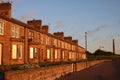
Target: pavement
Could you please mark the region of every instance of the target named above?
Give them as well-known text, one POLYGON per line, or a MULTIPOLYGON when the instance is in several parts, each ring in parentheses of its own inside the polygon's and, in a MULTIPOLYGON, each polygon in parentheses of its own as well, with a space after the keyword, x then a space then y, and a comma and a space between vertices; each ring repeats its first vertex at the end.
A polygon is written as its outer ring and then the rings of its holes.
POLYGON ((120 61, 116 60, 118 61, 109 61, 102 63, 99 64, 94 66, 81 71, 72 73, 64 76, 58 79, 59 80, 120 80, 120 61))

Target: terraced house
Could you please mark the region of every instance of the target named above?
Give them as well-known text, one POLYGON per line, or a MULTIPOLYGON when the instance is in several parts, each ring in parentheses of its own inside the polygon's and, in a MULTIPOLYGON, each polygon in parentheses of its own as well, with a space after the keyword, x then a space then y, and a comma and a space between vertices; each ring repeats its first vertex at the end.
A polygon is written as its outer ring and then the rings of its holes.
POLYGON ((6 65, 19 64, 30 63, 47 62, 45 61, 52 62, 66 61, 70 60, 73 61, 86 59, 85 49, 82 47, 78 45, 78 40, 72 40, 72 38, 71 36, 65 37, 63 32, 55 32, 54 34, 50 34, 49 31, 49 26, 47 25, 42 25, 42 20, 31 20, 27 21, 27 23, 22 22, 16 19, 12 18, 11 14, 12 10, 12 6, 10 2, 4 3, 5 2, 1 3, 0 4, 0 65, 6 65))

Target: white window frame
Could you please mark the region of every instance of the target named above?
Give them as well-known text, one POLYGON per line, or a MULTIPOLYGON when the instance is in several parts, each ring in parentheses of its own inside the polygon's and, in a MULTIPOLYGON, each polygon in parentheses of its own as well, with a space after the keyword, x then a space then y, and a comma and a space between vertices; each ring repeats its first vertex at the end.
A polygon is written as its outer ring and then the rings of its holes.
POLYGON ((11 28, 11 36, 14 38, 19 38, 19 27, 16 27, 14 24, 11 28))
POLYGON ((30 56, 29 54, 30 59, 33 59, 34 57, 34 48, 32 47, 30 47, 30 56))
POLYGON ((46 44, 49 45, 50 43, 50 37, 46 37, 46 44))
POLYGON ((38 50, 36 47, 30 47, 29 52, 30 50, 29 54, 29 58, 32 59, 37 58, 38 50))
POLYGON ((41 36, 42 35, 38 34, 38 42, 42 43, 41 42, 41 36))
POLYGON ((65 59, 65 53, 66 52, 62 51, 62 58, 65 59))
POLYGON ((58 52, 59 51, 55 50, 55 59, 59 58, 58 57, 58 52))
POLYGON ((22 45, 12 44, 12 59, 22 59, 22 45), (19 46, 20 50, 18 48, 19 46), (19 52, 21 53, 18 53, 19 52))
POLYGON ((29 31, 29 37, 30 39, 34 39, 34 32, 33 31, 29 31))
POLYGON ((18 59, 22 59, 22 45, 17 45, 17 55, 18 59))
POLYGON ((72 59, 72 52, 69 52, 69 59, 72 59))
POLYGON ((0 23, 0 35, 4 35, 4 24, 1 20, 0 23))
POLYGON ((54 39, 54 46, 58 47, 57 46, 57 41, 58 40, 54 39))
POLYGON ((19 38, 19 28, 17 27, 15 27, 15 37, 18 38, 19 38))
POLYGON ((47 59, 50 59, 51 57, 50 49, 47 49, 47 59))
POLYGON ((15 38, 15 27, 13 25, 11 29, 12 33, 11 32, 13 38, 14 36, 15 38))

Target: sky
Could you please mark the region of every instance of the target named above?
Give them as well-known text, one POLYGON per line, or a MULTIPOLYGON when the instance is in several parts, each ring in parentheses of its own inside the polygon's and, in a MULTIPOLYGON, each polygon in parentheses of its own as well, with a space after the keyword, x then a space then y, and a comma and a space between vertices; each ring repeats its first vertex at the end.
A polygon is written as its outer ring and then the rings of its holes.
POLYGON ((59 32, 63 31, 65 36, 72 36, 73 39, 77 39, 79 40, 79 44, 80 46, 85 47, 85 32, 88 32, 87 37, 87 43, 88 51, 93 52, 98 49, 101 49, 107 51, 112 51, 112 42, 113 38, 115 39, 115 43, 116 51, 117 54, 120 54, 120 0, 3 0, 6 1, 11 1, 12 3, 12 15, 13 17, 26 23, 27 20, 39 19, 42 20, 42 24, 44 25, 46 24, 50 26, 49 32, 52 34, 52 33, 56 32, 60 31, 59 32))

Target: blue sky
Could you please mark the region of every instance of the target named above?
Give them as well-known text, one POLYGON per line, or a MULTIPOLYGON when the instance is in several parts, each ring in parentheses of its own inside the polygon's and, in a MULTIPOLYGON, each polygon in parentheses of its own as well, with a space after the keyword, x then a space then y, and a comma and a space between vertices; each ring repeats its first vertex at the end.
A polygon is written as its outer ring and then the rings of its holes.
POLYGON ((74 40, 75 39, 78 39, 79 41, 79 46, 80 44, 83 48, 85 43, 84 37, 85 33, 85 32, 89 32, 88 37, 88 51, 93 52, 97 49, 100 48, 103 50, 110 51, 112 51, 112 41, 113 37, 115 39, 116 47, 116 53, 120 53, 120 0, 10 0, 13 1, 13 11, 12 13, 14 18, 16 18, 25 22, 28 20, 35 19, 40 19, 43 21, 43 25, 47 23, 50 27, 50 33, 56 32, 59 31, 64 31, 65 36, 72 36, 74 40))

